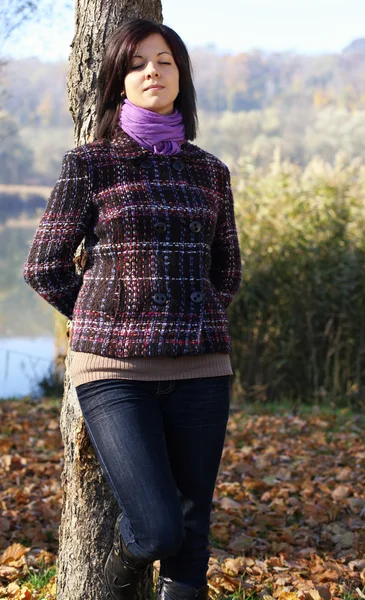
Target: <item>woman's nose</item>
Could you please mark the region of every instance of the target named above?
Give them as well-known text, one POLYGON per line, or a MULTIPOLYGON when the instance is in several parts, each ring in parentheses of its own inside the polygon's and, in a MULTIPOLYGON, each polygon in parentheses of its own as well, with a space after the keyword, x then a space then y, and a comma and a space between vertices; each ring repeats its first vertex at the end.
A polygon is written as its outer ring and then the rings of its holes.
POLYGON ((159 72, 155 64, 151 62, 147 65, 147 76, 148 78, 153 77, 159 77, 159 72))

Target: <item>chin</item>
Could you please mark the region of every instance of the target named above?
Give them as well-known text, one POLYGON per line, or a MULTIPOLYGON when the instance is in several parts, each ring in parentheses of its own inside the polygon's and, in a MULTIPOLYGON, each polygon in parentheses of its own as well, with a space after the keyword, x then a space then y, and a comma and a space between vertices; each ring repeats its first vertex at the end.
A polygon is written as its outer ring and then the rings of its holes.
POLYGON ((143 107, 146 108, 148 110, 159 113, 164 113, 167 111, 169 111, 169 107, 166 107, 152 104, 148 106, 143 107))

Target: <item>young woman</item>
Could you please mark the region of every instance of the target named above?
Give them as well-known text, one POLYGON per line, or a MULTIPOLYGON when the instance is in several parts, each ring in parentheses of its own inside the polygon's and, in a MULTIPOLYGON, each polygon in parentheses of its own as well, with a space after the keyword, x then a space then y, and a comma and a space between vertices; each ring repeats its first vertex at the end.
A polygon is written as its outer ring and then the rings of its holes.
POLYGON ((65 153, 62 170, 35 235, 24 268, 24 279, 45 299, 73 322, 71 338, 72 362, 71 374, 90 437, 101 465, 121 510, 115 526, 115 540, 103 570, 113 600, 133 600, 138 580, 148 564, 159 559, 158 598, 168 600, 207 599, 210 515, 214 488, 224 442, 229 410, 229 387, 231 342, 228 331, 227 310, 240 285, 241 265, 229 171, 217 158, 187 141, 196 138, 196 103, 189 56, 181 38, 171 28, 138 18, 123 25, 108 39, 98 79, 96 140, 65 153), (75 274, 73 254, 85 236, 87 257, 83 275, 75 274))

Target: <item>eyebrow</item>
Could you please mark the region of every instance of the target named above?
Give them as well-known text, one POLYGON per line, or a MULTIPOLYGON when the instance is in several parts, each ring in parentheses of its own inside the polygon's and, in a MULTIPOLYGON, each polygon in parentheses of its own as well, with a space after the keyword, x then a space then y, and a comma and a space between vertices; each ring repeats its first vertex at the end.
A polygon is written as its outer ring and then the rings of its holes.
MULTIPOLYGON (((166 53, 167 55, 168 53, 171 57, 172 55, 170 52, 166 51, 162 51, 157 54, 157 56, 159 56, 166 53)), ((132 57, 135 58, 142 58, 144 57, 138 54, 136 54, 132 57)))

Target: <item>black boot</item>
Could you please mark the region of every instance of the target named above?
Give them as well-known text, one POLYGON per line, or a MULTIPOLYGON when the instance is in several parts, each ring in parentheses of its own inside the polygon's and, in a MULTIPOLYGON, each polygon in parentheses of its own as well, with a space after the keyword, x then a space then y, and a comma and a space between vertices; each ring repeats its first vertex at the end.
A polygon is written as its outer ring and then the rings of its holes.
POLYGON ((157 581, 157 600, 208 600, 208 593, 209 589, 207 584, 198 590, 187 584, 175 582, 168 578, 162 577, 160 576, 157 581))
POLYGON ((112 547, 104 567, 104 574, 108 589, 113 600, 133 600, 135 595, 137 585, 149 563, 145 561, 139 561, 128 551, 120 534, 120 522, 122 515, 121 513, 116 520, 114 531, 114 539, 112 547))

